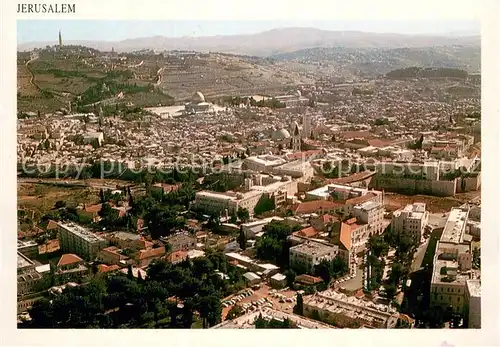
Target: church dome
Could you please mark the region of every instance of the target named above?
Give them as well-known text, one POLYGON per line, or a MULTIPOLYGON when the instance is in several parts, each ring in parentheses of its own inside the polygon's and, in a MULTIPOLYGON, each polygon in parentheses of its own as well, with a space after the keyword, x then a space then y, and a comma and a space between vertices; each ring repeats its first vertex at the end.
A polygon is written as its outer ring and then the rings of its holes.
POLYGON ((290 134, 287 129, 282 128, 282 129, 274 131, 272 135, 272 139, 275 140, 280 140, 290 138, 290 134))
POLYGON ((205 98, 203 94, 201 92, 197 92, 192 96, 191 101, 194 103, 200 103, 205 102, 205 98))
POLYGON ((302 95, 300 90, 298 90, 295 92, 295 96, 297 97, 301 97, 302 95))

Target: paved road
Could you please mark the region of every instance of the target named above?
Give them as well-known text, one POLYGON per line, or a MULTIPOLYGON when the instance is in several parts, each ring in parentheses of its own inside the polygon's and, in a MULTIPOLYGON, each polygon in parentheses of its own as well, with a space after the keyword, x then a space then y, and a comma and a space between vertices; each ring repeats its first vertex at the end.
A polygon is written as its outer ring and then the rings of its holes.
POLYGON ((429 243, 429 238, 421 245, 420 245, 415 254, 414 259, 412 263, 411 269, 411 273, 416 271, 420 268, 429 243))

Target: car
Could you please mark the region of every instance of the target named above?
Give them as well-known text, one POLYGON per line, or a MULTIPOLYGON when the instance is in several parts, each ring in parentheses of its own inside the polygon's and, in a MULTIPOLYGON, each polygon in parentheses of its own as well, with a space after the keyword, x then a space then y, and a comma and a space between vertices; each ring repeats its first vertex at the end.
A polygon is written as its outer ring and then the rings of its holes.
POLYGON ((225 303, 222 303, 222 306, 225 308, 229 306, 225 303))

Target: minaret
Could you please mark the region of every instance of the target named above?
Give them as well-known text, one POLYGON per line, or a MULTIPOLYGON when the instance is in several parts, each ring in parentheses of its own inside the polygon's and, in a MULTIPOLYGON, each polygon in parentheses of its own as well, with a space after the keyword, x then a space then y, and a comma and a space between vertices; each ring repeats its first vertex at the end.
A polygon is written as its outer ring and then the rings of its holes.
POLYGON ((292 133, 292 148, 293 152, 300 152, 301 150, 301 133, 298 125, 297 122, 294 122, 292 133))
POLYGON ((61 30, 59 30, 58 40, 59 44, 59 47, 62 47, 63 45, 62 41, 62 37, 61 30))

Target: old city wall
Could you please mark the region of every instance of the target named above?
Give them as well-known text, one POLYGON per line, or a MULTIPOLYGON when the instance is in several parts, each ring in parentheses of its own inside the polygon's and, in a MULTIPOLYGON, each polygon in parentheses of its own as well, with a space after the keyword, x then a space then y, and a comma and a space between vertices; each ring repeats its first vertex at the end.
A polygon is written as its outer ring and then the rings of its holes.
POLYGON ((388 177, 376 174, 370 183, 370 187, 379 190, 384 190, 398 192, 403 192, 413 194, 423 194, 439 196, 451 196, 455 195, 457 183, 456 180, 446 181, 429 180, 405 178, 388 177))
POLYGON ((481 185, 481 175, 479 172, 475 177, 459 178, 457 180, 457 186, 456 191, 461 193, 462 192, 476 191, 480 189, 481 185), (463 184, 462 182, 463 179, 463 184))

